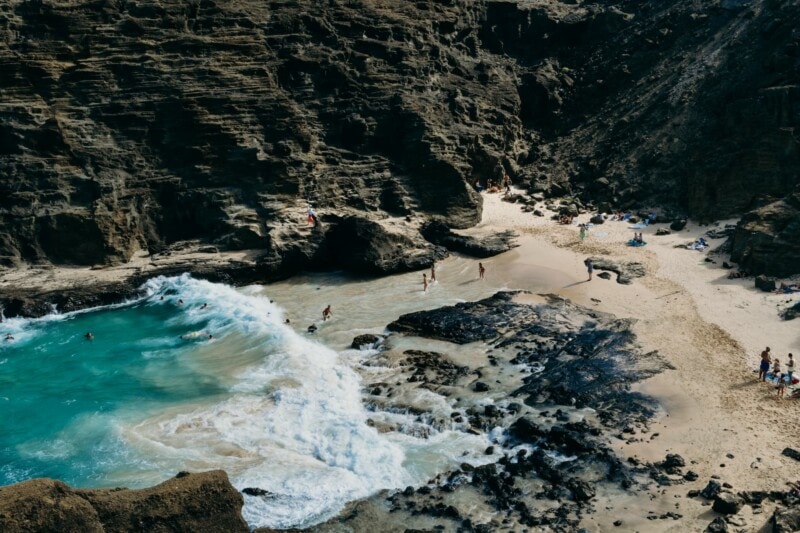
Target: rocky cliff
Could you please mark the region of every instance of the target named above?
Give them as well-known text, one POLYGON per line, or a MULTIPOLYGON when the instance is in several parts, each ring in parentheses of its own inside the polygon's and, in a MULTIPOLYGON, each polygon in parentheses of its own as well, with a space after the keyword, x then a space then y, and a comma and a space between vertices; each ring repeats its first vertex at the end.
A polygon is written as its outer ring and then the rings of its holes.
POLYGON ((259 250, 255 268, 265 280, 304 268, 342 267, 377 273, 420 267, 442 252, 419 235, 420 224, 434 218, 458 229, 478 222, 482 202, 470 185, 508 171, 516 183, 555 195, 574 195, 624 209, 660 205, 704 219, 738 214, 784 197, 799 180, 798 144, 800 60, 799 5, 797 1, 608 0, 600 2, 465 0, 217 0, 11 0, 0 8, 0 264, 48 263, 88 265, 127 262, 136 252, 171 253, 187 243, 222 250, 259 250), (307 202, 316 207, 322 224, 313 231, 304 226, 307 202))
POLYGON ((181 531, 214 531, 236 533, 247 533, 249 528, 240 515, 244 499, 230 484, 226 474, 220 470, 197 474, 183 473, 155 487, 141 490, 116 489, 100 490, 86 490, 74 489, 59 481, 48 479, 36 479, 0 488, 0 531, 13 533, 57 531, 63 533, 103 533, 139 531, 158 532, 181 531))

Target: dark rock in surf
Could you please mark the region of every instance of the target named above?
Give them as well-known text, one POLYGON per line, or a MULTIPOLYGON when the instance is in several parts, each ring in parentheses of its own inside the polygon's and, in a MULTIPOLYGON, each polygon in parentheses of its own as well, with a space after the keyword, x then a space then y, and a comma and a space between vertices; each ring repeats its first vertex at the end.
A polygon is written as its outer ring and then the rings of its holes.
POLYGON ((354 338, 351 344, 351 349, 362 349, 365 347, 373 347, 382 342, 386 338, 381 335, 373 334, 361 334, 354 338))

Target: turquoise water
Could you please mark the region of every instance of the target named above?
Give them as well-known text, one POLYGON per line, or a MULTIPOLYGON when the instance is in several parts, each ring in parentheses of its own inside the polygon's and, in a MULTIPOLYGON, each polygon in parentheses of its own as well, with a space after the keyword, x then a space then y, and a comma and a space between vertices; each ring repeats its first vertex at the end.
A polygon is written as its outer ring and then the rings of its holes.
POLYGON ((7 484, 31 477, 53 477, 78 485, 105 485, 110 471, 126 460, 126 450, 120 444, 114 421, 119 418, 134 420, 168 405, 223 394, 226 389, 222 379, 190 360, 200 343, 208 342, 206 338, 183 340, 180 335, 208 328, 211 314, 189 313, 171 299, 157 298, 114 309, 76 314, 54 319, 17 323, 16 327, 0 328, 4 335, 10 331, 16 340, 0 342, 0 450, 0 484, 7 484), (84 339, 85 332, 93 332, 94 340, 84 339))
MULTIPOLYGON (((268 498, 245 496, 244 516, 251 526, 283 528, 312 525, 335 515, 347 503, 385 489, 418 484, 463 461, 483 462, 487 438, 456 431, 431 431, 425 439, 399 433, 380 433, 367 422, 372 415, 362 405, 360 365, 370 352, 337 352, 322 344, 341 317, 334 316, 315 337, 305 333, 306 323, 284 324, 286 311, 270 301, 263 287, 237 289, 184 276, 152 280, 145 285, 148 297, 124 305, 33 320, 9 319, 0 324, 0 485, 46 475, 82 487, 125 486, 135 488, 154 485, 184 470, 225 469, 236 488, 259 487, 273 494, 268 498), (11 342, 1 340, 9 332, 15 337, 11 342), (93 341, 83 337, 92 331, 93 341)), ((275 293, 296 312, 308 297, 325 291, 288 285, 275 293)), ((337 302, 363 300, 363 286, 331 279, 331 287, 340 287, 337 302), (347 297, 347 287, 356 289, 347 297)), ((392 414, 399 426, 416 424, 414 415, 392 414)), ((352 338, 349 325, 340 334, 352 338)))

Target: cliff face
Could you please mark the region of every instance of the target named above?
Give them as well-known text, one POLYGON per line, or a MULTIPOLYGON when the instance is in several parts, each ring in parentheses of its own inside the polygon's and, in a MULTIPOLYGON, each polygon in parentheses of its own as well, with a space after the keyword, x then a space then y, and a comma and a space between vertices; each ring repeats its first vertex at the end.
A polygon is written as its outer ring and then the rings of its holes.
POLYGON ((183 473, 155 487, 141 490, 116 489, 100 490, 86 490, 74 489, 59 481, 48 479, 36 479, 0 488, 0 530, 10 533, 56 531, 64 533, 103 533, 139 531, 159 532, 176 531, 218 531, 247 533, 250 529, 240 515, 244 499, 230 484, 224 471, 212 471, 199 474, 183 473))
POLYGON ((516 182, 555 194, 573 193, 624 208, 659 204, 709 219, 748 210, 756 197, 782 197, 798 180, 799 66, 798 2, 723 0, 719 2, 618 0, 592 4, 537 0, 523 2, 462 0, 403 2, 392 0, 98 0, 9 1, 0 6, 0 263, 45 262, 84 264, 126 262, 138 249, 157 253, 184 241, 197 241, 224 249, 263 249, 260 266, 265 276, 311 267, 354 266, 335 252, 347 232, 342 220, 360 227, 370 221, 377 242, 400 241, 401 250, 379 245, 379 266, 356 264, 356 270, 384 272, 423 265, 439 252, 417 232, 423 219, 438 218, 455 227, 467 227, 480 219, 481 201, 469 184, 508 171, 516 182), (324 224, 312 233, 303 227, 307 201, 314 204, 324 224))

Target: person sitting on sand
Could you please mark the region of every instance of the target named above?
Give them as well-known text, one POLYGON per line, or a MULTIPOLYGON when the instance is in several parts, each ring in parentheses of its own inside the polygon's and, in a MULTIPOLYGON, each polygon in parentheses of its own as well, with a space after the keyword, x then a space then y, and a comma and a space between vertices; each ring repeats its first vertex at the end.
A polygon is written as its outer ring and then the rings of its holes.
POLYGON ((484 189, 483 187, 478 179, 476 179, 474 185, 474 189, 479 193, 483 191, 484 189))
POLYGON ((90 341, 94 339, 94 335, 90 332, 87 332, 84 336, 85 339, 90 341))
POLYGON ((332 309, 330 304, 323 310, 322 315, 323 321, 326 321, 332 317, 332 309))
POLYGON ((761 356, 758 379, 763 382, 766 381, 766 376, 769 370, 771 360, 770 353, 770 347, 766 347, 764 351, 762 351, 761 356))
POLYGON ((479 279, 484 279, 486 270, 482 263, 480 261, 478 265, 479 269, 479 279))

